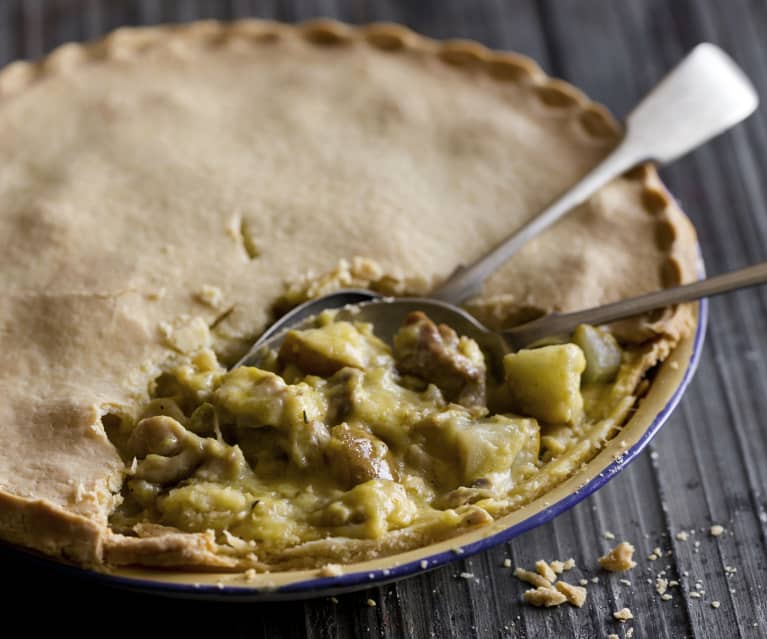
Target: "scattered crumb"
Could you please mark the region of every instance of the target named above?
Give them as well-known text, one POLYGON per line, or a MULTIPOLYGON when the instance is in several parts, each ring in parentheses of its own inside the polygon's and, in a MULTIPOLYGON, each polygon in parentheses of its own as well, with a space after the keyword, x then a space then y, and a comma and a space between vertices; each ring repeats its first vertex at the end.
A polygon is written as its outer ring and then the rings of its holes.
POLYGON ((426 569, 428 566, 428 561, 424 559, 420 561, 420 565, 421 569, 426 569))
POLYGON ((574 558, 569 558, 563 563, 563 567, 564 571, 568 571, 573 569, 577 566, 576 565, 574 558))
POLYGON ((177 316, 172 322, 161 321, 158 326, 160 332, 167 346, 176 350, 181 353, 190 353, 198 351, 210 345, 210 333, 207 323, 200 317, 191 317, 187 315, 177 316))
POLYGON ((613 618, 619 621, 619 622, 624 623, 629 620, 633 619, 633 615, 629 608, 625 607, 613 613, 613 618))
POLYGON ((561 574, 564 570, 564 563, 558 560, 554 560, 549 563, 549 564, 552 570, 557 574, 561 574))
POLYGON ((526 602, 534 606, 545 607, 550 607, 559 605, 567 601, 566 596, 554 588, 550 587, 538 587, 534 589, 529 589, 523 593, 523 597, 526 602))
POLYGON ((608 540, 614 540, 615 538, 615 534, 609 531, 604 531, 603 533, 603 537, 608 540))
POLYGON ((474 574, 470 572, 461 572, 460 574, 459 572, 459 577, 463 579, 472 579, 474 578, 474 574))
POLYGON ((725 531, 724 527, 720 525, 716 524, 712 526, 711 526, 709 530, 710 535, 716 537, 722 535, 725 531))
POLYGON ((668 601, 672 599, 672 595, 668 593, 666 593, 662 595, 661 598, 663 601, 668 601))
POLYGON ((631 581, 628 581, 630 580, 624 578, 619 580, 619 583, 628 587, 631 587, 632 585, 631 581))
POLYGON ((368 607, 376 607, 377 605, 377 604, 374 599, 369 598, 366 602, 368 607))
POLYGON ((452 549, 452 552, 457 555, 461 555, 464 554, 464 550, 462 548, 458 547, 452 549))
POLYGON ((591 582, 597 584, 595 583, 599 583, 599 577, 597 576, 595 576, 591 578, 591 582))
POLYGON ((653 460, 657 460, 659 457, 659 453, 656 451, 652 451, 650 454, 650 458, 653 460))
POLYGON ((569 584, 569 583, 560 581, 555 584, 556 589, 564 595, 569 603, 579 608, 583 605, 586 599, 587 593, 586 589, 582 587, 569 584))
POLYGON ((695 591, 691 591, 690 593, 689 591, 689 597, 698 599, 702 597, 702 594, 699 592, 695 591))
POLYGON ((325 577, 330 577, 339 576, 345 573, 342 566, 338 564, 326 564, 320 568, 319 575, 325 577))
POLYGON ((588 585, 589 581, 587 579, 583 578, 582 577, 579 581, 580 586, 584 586, 588 585))
POLYGON ((634 546, 626 541, 620 543, 606 554, 598 559, 600 566, 606 570, 613 572, 625 571, 633 568, 636 564, 633 560, 634 546))
POLYGON ((712 608, 716 609, 720 607, 720 602, 715 600, 710 603, 712 608))
POLYGON ((556 581, 557 577, 556 573, 549 565, 546 561, 542 560, 538 560, 535 564, 535 568, 538 573, 548 581, 552 583, 556 581))
POLYGON ((620 639, 619 635, 615 634, 616 633, 612 633, 607 636, 607 639, 620 639))
POLYGON ((331 603, 336 604, 340 603, 339 602, 339 600, 335 597, 330 597, 330 599, 331 603))
POLYGON ((634 628, 632 627, 631 627, 627 629, 625 635, 626 639, 631 639, 633 636, 634 632, 634 628))
POLYGON ((687 532, 685 531, 679 531, 675 536, 677 540, 682 541, 687 541, 689 536, 687 532))
POLYGON ((163 287, 161 287, 156 289, 150 290, 145 293, 146 298, 152 301, 156 301, 161 299, 165 297, 166 293, 166 289, 163 287))
POLYGON ((512 563, 511 559, 507 558, 506 557, 503 561, 503 567, 508 568, 512 567, 512 563))
POLYGON ((256 570, 252 568, 246 570, 243 574, 243 579, 247 582, 251 582, 255 580, 257 575, 256 570))
POLYGON ((197 301, 214 309, 219 307, 223 300, 223 293, 221 289, 215 286, 206 284, 201 286, 199 290, 194 293, 194 297, 197 301))
POLYGON ((537 572, 529 571, 518 566, 514 571, 514 576, 521 580, 526 582, 538 588, 551 588, 551 582, 537 572))
POLYGON ((655 583, 655 589, 658 594, 663 595, 667 590, 668 586, 668 582, 665 578, 661 577, 657 577, 655 583))

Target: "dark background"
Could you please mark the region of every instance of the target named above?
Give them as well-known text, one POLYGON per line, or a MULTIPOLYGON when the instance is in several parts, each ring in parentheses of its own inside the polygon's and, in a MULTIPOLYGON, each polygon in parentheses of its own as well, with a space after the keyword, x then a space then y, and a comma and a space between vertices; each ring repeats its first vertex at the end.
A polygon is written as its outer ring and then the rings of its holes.
MULTIPOLYGON (((765 553, 767 461, 767 319, 765 290, 752 290, 713 300, 707 342, 698 374, 676 412, 647 452, 600 492, 552 522, 491 551, 419 577, 350 595, 277 605, 190 603, 132 594, 66 578, 2 553, 0 559, 4 636, 9 623, 22 617, 25 635, 91 634, 144 636, 289 637, 602 637, 634 628, 634 637, 767 637, 767 557, 765 553), (501 565, 504 558, 529 567, 537 558, 573 558, 593 576, 596 555, 610 544, 602 535, 606 529, 638 546, 639 566, 626 575, 600 575, 600 584, 591 584, 585 608, 535 609, 519 604, 523 586, 501 565), (671 601, 661 601, 654 588, 654 575, 665 569, 668 578, 680 580, 671 601), (611 619, 611 612, 625 605, 633 610, 635 621, 622 626, 611 619), (712 522, 726 526, 727 533, 716 540, 706 533, 712 522), (672 553, 653 563, 645 559, 656 545, 672 553), (685 595, 699 579, 706 594, 699 600, 685 595), (676 532, 697 529, 686 543, 675 538, 676 532), (461 571, 474 573, 476 581, 456 577, 461 571), (374 609, 365 604, 369 597, 378 603, 374 609), (727 578, 725 565, 738 570, 727 578)), ((536 59, 546 71, 572 81, 621 117, 662 74, 696 43, 706 40, 720 44, 744 67, 762 96, 767 96, 767 3, 754 0, 476 0, 408 1, 363 0, 205 1, 0 0, 0 65, 18 58, 36 58, 64 41, 95 38, 118 26, 248 16, 294 21, 327 15, 351 22, 397 21, 436 38, 473 38, 491 47, 520 51, 536 59)), ((696 224, 709 273, 716 273, 764 259, 767 252, 767 185, 767 116, 764 108, 744 124, 663 172, 668 185, 696 224)))

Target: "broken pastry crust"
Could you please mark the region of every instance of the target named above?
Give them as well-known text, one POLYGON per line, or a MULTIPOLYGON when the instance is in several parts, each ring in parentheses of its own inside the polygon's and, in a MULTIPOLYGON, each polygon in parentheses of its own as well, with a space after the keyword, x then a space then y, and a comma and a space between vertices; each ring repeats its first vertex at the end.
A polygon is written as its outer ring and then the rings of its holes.
MULTIPOLYGON (((84 565, 137 564, 219 569, 236 564, 206 535, 150 530, 131 538, 116 534, 107 527, 127 467, 104 431, 110 420, 135 417, 161 370, 184 361, 192 350, 209 345, 231 361, 270 320, 270 308, 348 284, 401 294, 424 292, 507 235, 595 165, 617 143, 621 132, 607 112, 568 84, 545 76, 531 60, 464 41, 436 42, 389 23, 356 28, 325 20, 294 26, 247 19, 239 22, 119 30, 93 44, 66 44, 39 62, 15 62, 0 73, 0 236, 3 247, 0 274, 0 382, 5 400, 0 407, 0 538, 84 565), (216 308, 198 293, 216 287, 216 308)), ((531 243, 499 271, 469 308, 492 326, 508 325, 542 312, 575 310, 694 279, 698 265, 694 231, 648 165, 612 182, 571 215, 531 243)), ((301 544, 266 566, 251 556, 249 567, 278 569, 362 560, 436 541, 409 528, 375 541, 331 539, 301 544)), ((615 327, 618 336, 642 350, 638 375, 664 357, 693 327, 691 307, 682 307, 615 327)))

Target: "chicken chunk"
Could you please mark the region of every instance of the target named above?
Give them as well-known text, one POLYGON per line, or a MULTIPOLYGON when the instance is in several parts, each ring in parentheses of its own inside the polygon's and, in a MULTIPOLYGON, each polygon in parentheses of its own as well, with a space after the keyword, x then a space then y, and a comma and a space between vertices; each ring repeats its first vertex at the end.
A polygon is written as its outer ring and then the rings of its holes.
POLYGON ((347 487, 351 487, 373 479, 382 479, 397 480, 397 471, 387 445, 383 441, 361 428, 343 423, 331 429, 331 437, 325 448, 325 454, 332 474, 347 487))
POLYGON ((418 377, 437 386, 448 400, 469 407, 484 406, 486 399, 486 365, 484 357, 476 342, 466 337, 459 337, 453 329, 443 324, 437 325, 423 313, 419 311, 410 314, 402 327, 394 337, 394 356, 397 367, 400 372, 418 377))

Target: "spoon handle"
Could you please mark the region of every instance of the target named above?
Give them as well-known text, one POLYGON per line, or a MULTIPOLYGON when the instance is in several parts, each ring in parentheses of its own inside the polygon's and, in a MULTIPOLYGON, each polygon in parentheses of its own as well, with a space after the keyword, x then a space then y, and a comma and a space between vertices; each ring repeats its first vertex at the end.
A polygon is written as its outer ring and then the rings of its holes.
POLYGON ((748 267, 681 286, 665 289, 640 296, 593 308, 565 314, 549 315, 503 332, 504 337, 518 347, 529 344, 544 337, 571 332, 580 324, 603 324, 635 316, 653 310, 680 303, 720 294, 743 288, 767 283, 767 261, 748 267))
POLYGON ((697 147, 750 115, 758 105, 758 97, 749 80, 727 54, 713 44, 703 43, 698 46, 646 96, 627 118, 625 136, 618 146, 596 167, 549 206, 471 265, 460 267, 430 296, 456 305, 479 293, 484 281, 523 246, 610 181, 637 164, 649 160, 669 162, 697 147))

